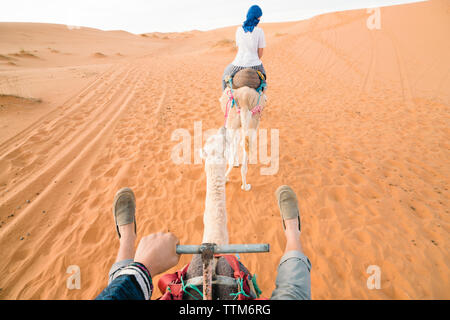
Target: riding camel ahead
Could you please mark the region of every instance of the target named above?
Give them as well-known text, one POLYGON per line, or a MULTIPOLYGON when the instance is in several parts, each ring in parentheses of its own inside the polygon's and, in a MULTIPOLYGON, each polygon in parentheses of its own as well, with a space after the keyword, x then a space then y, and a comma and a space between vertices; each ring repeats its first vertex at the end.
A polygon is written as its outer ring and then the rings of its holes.
POLYGON ((219 100, 222 110, 225 116, 224 126, 227 130, 227 151, 228 169, 226 173, 226 177, 227 181, 232 168, 239 166, 239 145, 242 149, 242 165, 241 170, 242 184, 241 189, 247 191, 251 190, 251 185, 247 183, 246 177, 248 170, 249 155, 252 149, 252 144, 259 125, 262 113, 267 104, 266 87, 265 76, 260 72, 251 68, 245 68, 238 72, 232 77, 228 77, 227 81, 227 87, 223 92, 219 100))

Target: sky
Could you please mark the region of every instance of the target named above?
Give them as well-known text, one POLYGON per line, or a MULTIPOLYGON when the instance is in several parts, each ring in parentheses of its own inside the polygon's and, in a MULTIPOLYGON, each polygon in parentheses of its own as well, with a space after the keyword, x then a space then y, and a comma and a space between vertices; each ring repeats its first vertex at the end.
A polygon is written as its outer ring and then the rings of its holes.
POLYGON ((123 30, 137 34, 149 32, 176 32, 194 30, 209 30, 232 25, 240 25, 244 21, 248 8, 254 4, 258 4, 262 9, 263 13, 262 22, 281 22, 303 20, 322 13, 354 9, 379 7, 412 2, 418 2, 418 0, 288 0, 146 0, 14 0, 12 1, 2 1, 0 12, 0 22, 32 22, 53 23, 89 27, 105 30, 123 30))

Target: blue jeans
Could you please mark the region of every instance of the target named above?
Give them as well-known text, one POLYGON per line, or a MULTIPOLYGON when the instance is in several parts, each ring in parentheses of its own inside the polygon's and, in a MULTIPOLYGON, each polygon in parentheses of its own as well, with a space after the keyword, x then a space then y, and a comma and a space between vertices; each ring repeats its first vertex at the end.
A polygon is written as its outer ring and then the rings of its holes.
POLYGON ((109 278, 108 285, 96 298, 96 300, 146 300, 150 299, 153 289, 150 277, 138 267, 134 265, 133 260, 129 259, 128 260, 124 260, 114 263, 109 272, 109 278))

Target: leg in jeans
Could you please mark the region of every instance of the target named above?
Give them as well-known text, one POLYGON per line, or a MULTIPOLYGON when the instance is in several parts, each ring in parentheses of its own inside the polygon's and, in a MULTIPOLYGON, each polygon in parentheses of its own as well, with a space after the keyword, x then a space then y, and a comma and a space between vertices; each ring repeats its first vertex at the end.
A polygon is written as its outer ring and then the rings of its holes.
POLYGON ((266 87, 263 90, 263 92, 266 92, 267 88, 267 75, 265 70, 263 64, 260 65, 255 67, 254 68, 259 71, 263 74, 265 79, 264 82, 266 83, 266 87))
POLYGON ((129 188, 122 188, 115 195, 112 209, 120 244, 115 263, 114 263, 109 272, 109 278, 108 285, 96 298, 96 300, 149 300, 152 294, 153 289, 151 275, 146 265, 132 261, 136 258, 140 263, 143 259, 139 257, 139 250, 135 258, 134 244, 136 239, 136 219, 135 215, 136 207, 136 202, 134 192, 129 188))
POLYGON ((225 89, 227 86, 227 82, 226 84, 225 78, 228 76, 234 76, 235 73, 240 70, 239 67, 237 67, 231 64, 229 64, 225 69, 222 78, 222 90, 226 90, 225 89))
POLYGON ((254 68, 259 71, 264 75, 266 81, 267 79, 267 77, 266 72, 264 68, 263 64, 260 65, 255 67, 254 68))
MULTIPOLYGON (((284 219, 286 243, 285 251, 277 270, 276 289, 273 291, 271 299, 276 300, 307 300, 311 299, 311 283, 310 276, 311 264, 308 258, 304 255, 300 239, 301 234, 299 224, 299 217, 295 217, 294 219, 284 219)), ((291 208, 297 208, 292 210, 298 210, 297 203, 296 200, 289 199, 291 208)), ((289 210, 285 207, 280 207, 280 210, 289 210)))

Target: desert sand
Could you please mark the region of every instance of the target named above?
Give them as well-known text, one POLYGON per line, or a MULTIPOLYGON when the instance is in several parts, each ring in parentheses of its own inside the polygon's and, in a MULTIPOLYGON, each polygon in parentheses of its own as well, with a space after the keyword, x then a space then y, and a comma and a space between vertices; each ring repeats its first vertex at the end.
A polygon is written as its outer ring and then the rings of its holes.
MULTIPOLYGON (((271 243, 271 253, 241 255, 241 260, 256 275, 264 296, 269 297, 275 286, 276 269, 285 244, 274 192, 280 184, 289 184, 298 194, 301 213, 303 247, 312 264, 312 299, 450 299, 449 211, 450 117, 450 3, 443 0, 433 1, 381 8, 381 29, 369 30, 365 24, 370 14, 365 10, 330 13, 295 23, 261 23, 268 43, 263 59, 268 75, 268 106, 264 111, 259 128, 279 131, 280 146, 279 169, 275 175, 260 175, 263 164, 250 165, 247 178, 253 189, 248 192, 241 191, 240 170, 234 169, 226 189, 230 243, 271 243), (381 289, 367 289, 368 266, 380 266, 381 289)), ((63 25, 2 22, 0 32, 0 299, 93 299, 107 285, 107 274, 119 247, 111 207, 115 191, 128 185, 137 193, 137 238, 153 232, 171 230, 184 245, 201 243, 206 182, 203 164, 178 164, 171 160, 171 151, 178 142, 170 140, 177 127, 194 132, 194 122, 202 121, 203 130, 218 128, 224 123, 219 103, 222 70, 234 59, 233 39, 236 26, 205 32, 131 34, 123 31, 104 31, 88 28, 70 29, 63 25), (81 289, 69 290, 66 285, 68 266, 79 265, 81 272, 81 289)), ((183 256, 174 271, 188 262, 192 256, 183 256)), ((155 277, 153 299, 160 296, 155 277)))

